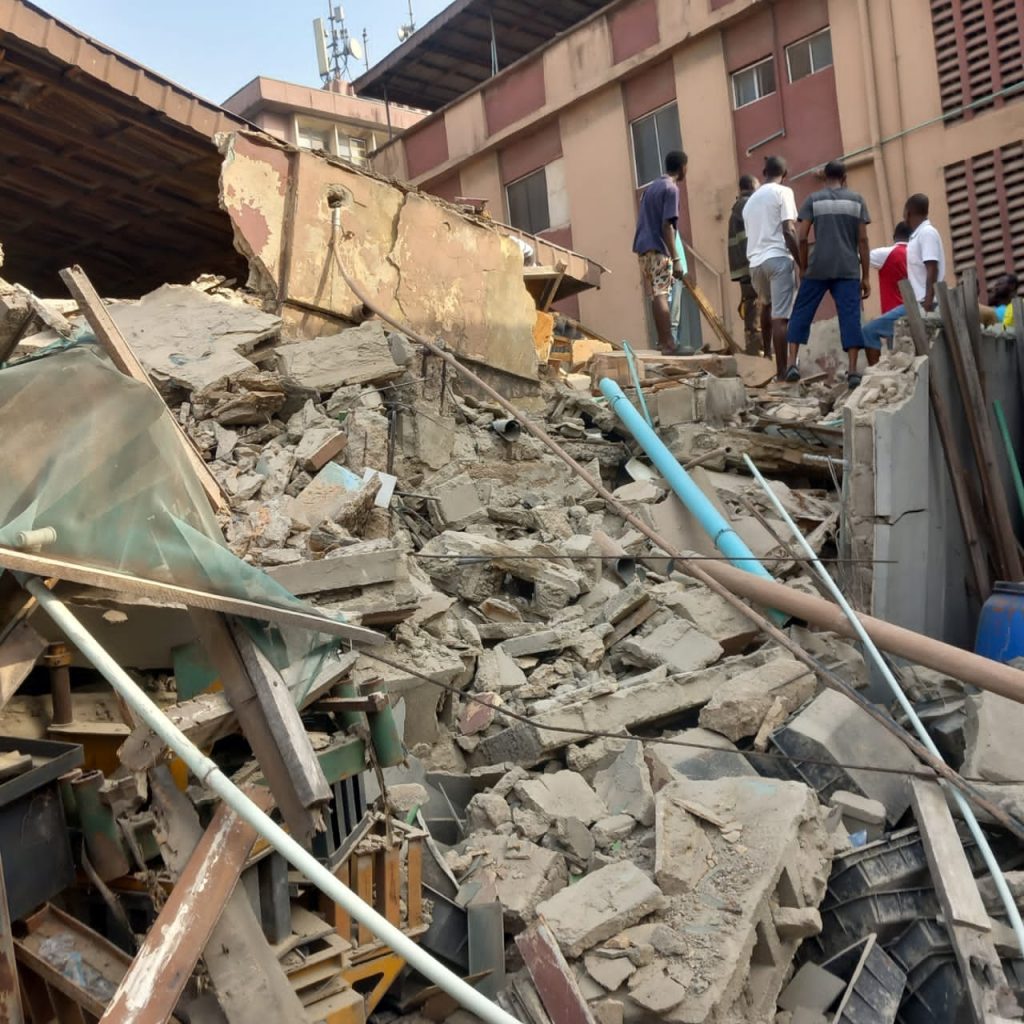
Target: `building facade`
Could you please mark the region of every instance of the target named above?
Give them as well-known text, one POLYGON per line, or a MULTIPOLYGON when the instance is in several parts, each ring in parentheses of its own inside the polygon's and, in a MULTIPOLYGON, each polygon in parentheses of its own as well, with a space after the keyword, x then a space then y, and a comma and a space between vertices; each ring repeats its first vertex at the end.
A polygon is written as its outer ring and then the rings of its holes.
MULTIPOLYGON (((1012 267, 1024 271, 1024 0, 617 0, 442 106, 372 154, 373 166, 439 195, 485 197, 493 216, 582 252, 609 268, 600 289, 575 296, 568 311, 607 335, 645 341, 649 328, 638 268, 631 247, 638 198, 669 150, 682 146, 690 156, 681 221, 701 286, 736 331, 738 292, 728 279, 726 228, 740 173, 760 173, 764 157, 775 152, 786 157, 798 200, 817 186, 816 170, 830 158, 846 157, 851 187, 864 194, 873 218, 868 232, 872 246, 888 241, 908 193, 925 192, 932 198, 932 219, 946 239, 951 271, 975 265, 983 282, 1012 267)), ((864 313, 878 311, 874 295, 864 313)))
POLYGON ((320 89, 258 76, 225 101, 222 108, 249 121, 270 134, 297 147, 323 151, 359 166, 368 166, 367 155, 422 119, 424 111, 357 97, 348 82, 335 80, 320 89))

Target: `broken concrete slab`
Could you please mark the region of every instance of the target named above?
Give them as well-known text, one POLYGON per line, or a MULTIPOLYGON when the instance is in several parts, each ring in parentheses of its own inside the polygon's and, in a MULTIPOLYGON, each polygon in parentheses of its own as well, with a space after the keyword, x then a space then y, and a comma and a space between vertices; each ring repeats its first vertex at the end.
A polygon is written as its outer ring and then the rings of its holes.
POLYGON ((676 619, 663 624, 645 636, 623 640, 617 647, 617 651, 634 659, 638 664, 652 667, 663 664, 668 666, 670 671, 678 673, 692 672, 712 664, 720 659, 724 651, 721 646, 686 620, 676 619))
POLYGON ((967 715, 964 725, 965 757, 961 772, 968 777, 998 783, 1024 782, 1024 749, 1019 738, 1024 734, 1024 705, 993 693, 983 692, 968 698, 966 704, 967 715))
POLYGON ((907 777, 892 771, 885 774, 853 768, 842 769, 840 779, 832 788, 853 791, 881 802, 886 806, 888 823, 895 825, 910 806, 909 774, 919 767, 916 758, 901 742, 844 695, 833 690, 825 690, 773 736, 773 743, 789 755, 811 757, 851 764, 860 764, 866 750, 872 752, 872 762, 907 771, 907 777))
POLYGON ((798 942, 806 938, 820 934, 822 930, 822 921, 820 913, 816 907, 775 907, 772 913, 773 922, 780 938, 786 941, 798 942))
POLYGON ((702 727, 716 731, 733 741, 755 735, 769 712, 777 702, 781 703, 780 713, 782 719, 814 695, 816 683, 813 673, 802 664, 791 658, 778 658, 731 679, 717 691, 700 713, 699 722, 702 727))
POLYGON ((589 949, 665 906, 665 898, 653 881, 631 862, 620 861, 590 873, 570 888, 537 905, 537 913, 543 916, 566 956, 576 958, 589 949))
POLYGON ((650 771, 652 788, 656 792, 669 783, 681 778, 705 780, 729 777, 758 775, 747 759, 731 741, 717 732, 697 727, 666 735, 663 739, 696 744, 690 748, 662 742, 646 744, 644 750, 646 762, 650 771))
MULTIPOLYGON (((611 956, 603 955, 600 949, 585 956, 584 961, 588 974, 604 988, 609 992, 614 992, 637 970, 626 955, 611 956)), ((617 950, 610 952, 623 953, 617 950)))
POLYGON ((446 527, 459 525, 484 512, 484 507, 476 487, 467 475, 462 475, 449 482, 439 493, 435 505, 435 510, 442 524, 446 527))
POLYGON ((649 589, 649 593, 653 598, 690 621, 707 636, 718 642, 727 654, 738 654, 748 647, 758 632, 744 616, 723 598, 704 587, 669 582, 649 589))
POLYGON ((603 802, 583 778, 574 772, 566 770, 547 774, 517 783, 514 793, 525 807, 547 816, 551 821, 563 818, 576 817, 588 825, 608 815, 608 810, 603 802))
POLYGON ((630 740, 624 750, 608 768, 597 773, 594 783, 595 790, 610 814, 627 813, 641 824, 648 826, 654 824, 654 797, 648 768, 645 762, 643 748, 639 740, 630 740))
POLYGON ((859 794, 838 790, 830 795, 829 804, 838 810, 847 831, 851 833, 867 831, 869 842, 880 838, 886 823, 886 806, 879 801, 867 798, 859 794))
POLYGON ((478 656, 476 674, 474 678, 474 688, 492 692, 515 691, 526 686, 528 681, 526 675, 510 655, 499 647, 494 649, 484 651, 478 656))
POLYGON ((501 825, 512 822, 512 813, 507 801, 502 797, 493 793, 477 793, 469 802, 466 813, 467 826, 470 832, 495 832, 501 825))
POLYGON ((560 853, 538 846, 530 841, 502 835, 476 835, 464 845, 467 852, 479 852, 485 855, 488 864, 480 870, 493 878, 498 899, 501 901, 506 931, 517 932, 535 920, 540 905, 554 896, 568 884, 568 875, 564 858, 560 853))
POLYGON ((656 800, 655 843, 655 877, 658 884, 667 895, 691 892, 714 864, 713 848, 701 821, 687 811, 676 797, 690 792, 688 788, 680 783, 671 783, 659 791, 656 800))
POLYGON ((616 843, 628 837, 636 827, 638 821, 628 814, 618 814, 597 820, 593 825, 591 831, 598 849, 608 850, 616 843))
POLYGON ((323 392, 335 391, 347 384, 377 384, 392 380, 402 372, 392 357, 384 327, 379 321, 368 321, 339 334, 303 341, 290 342, 275 349, 279 370, 283 377, 301 387, 323 392))

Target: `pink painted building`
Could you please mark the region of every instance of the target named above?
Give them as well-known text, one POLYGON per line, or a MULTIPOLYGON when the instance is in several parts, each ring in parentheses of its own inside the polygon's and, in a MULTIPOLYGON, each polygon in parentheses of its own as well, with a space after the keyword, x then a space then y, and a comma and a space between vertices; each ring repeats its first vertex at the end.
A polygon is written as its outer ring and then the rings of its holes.
POLYGON ((798 199, 816 187, 815 170, 830 158, 846 157, 852 187, 864 193, 873 217, 870 242, 881 246, 890 236, 907 194, 920 191, 932 196, 933 220, 945 236, 952 269, 976 265, 983 281, 1013 266, 1024 271, 1024 63, 1019 42, 1024 0, 617 0, 604 6, 582 0, 543 6, 535 0, 458 0, 353 84, 358 95, 393 103, 417 101, 432 111, 406 132, 370 154, 375 169, 406 179, 440 196, 484 198, 493 217, 581 252, 609 268, 599 288, 570 298, 565 308, 604 333, 643 341, 649 329, 638 269, 630 250, 638 198, 670 149, 682 146, 691 155, 681 224, 702 288, 736 329, 738 293, 727 277, 726 228, 740 173, 759 173, 765 156, 777 152, 787 158, 798 199))

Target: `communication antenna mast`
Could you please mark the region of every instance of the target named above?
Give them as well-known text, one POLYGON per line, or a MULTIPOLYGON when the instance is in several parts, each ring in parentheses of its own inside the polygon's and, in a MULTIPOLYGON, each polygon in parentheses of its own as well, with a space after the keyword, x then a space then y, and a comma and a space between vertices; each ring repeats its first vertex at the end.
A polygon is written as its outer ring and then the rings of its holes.
POLYGON ((363 56, 366 71, 368 71, 370 67, 370 62, 368 48, 368 33, 365 27, 362 32, 363 56))
POLYGON ((363 60, 364 50, 359 41, 350 36, 345 24, 343 7, 338 6, 329 6, 326 27, 324 19, 315 19, 313 25, 319 72, 325 84, 348 78, 348 64, 350 59, 363 60))
POLYGON ((400 26, 397 33, 399 42, 405 42, 416 30, 412 5, 412 0, 408 0, 408 22, 400 26))

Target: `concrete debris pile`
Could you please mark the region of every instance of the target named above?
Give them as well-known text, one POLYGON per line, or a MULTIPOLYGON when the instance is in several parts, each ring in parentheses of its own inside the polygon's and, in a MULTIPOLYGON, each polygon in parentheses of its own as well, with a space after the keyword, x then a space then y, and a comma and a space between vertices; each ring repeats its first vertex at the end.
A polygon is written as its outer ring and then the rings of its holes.
MULTIPOLYGON (((11 925, 0 915, 0 951, 38 1005, 79 1007, 93 1019, 251 1022, 255 1017, 334 1024, 464 1021, 504 1011, 523 1024, 943 1020, 941 1006, 1019 1020, 1024 969, 1004 907, 981 882, 977 835, 964 846, 940 789, 881 705, 888 701, 852 640, 790 621, 781 638, 698 569, 719 564, 721 533, 732 534, 754 560, 809 612, 822 604, 785 517, 828 559, 899 524, 872 517, 879 439, 918 398, 922 361, 898 352, 883 359, 852 397, 825 374, 796 386, 768 387, 760 359, 719 355, 668 358, 638 352, 638 397, 668 450, 687 468, 717 527, 678 498, 592 383, 622 373, 620 353, 596 350, 516 399, 517 410, 453 375, 451 363, 375 316, 308 337, 253 296, 214 278, 103 306, 79 270, 65 272, 78 313, 5 288, 4 343, 25 393, 13 438, 59 471, 28 504, 61 519, 55 527, 17 501, 1 520, 0 800, 41 799, 32 819, 54 862, 36 870, 0 833, 11 925), (139 435, 101 458, 102 436, 85 440, 109 493, 84 516, 69 514, 68 470, 33 392, 48 369, 124 392, 138 407, 139 435), (46 617, 66 600, 82 621, 73 651, 46 617), (124 538, 83 533, 91 558, 70 543, 88 520, 129 524, 124 538), (771 477, 771 496, 744 472, 746 454, 771 477), (161 993, 144 1018, 131 1016, 142 989, 161 993), (234 782, 256 807, 239 818, 234 782), (984 983, 963 972, 964 958, 983 965, 984 983)), ((901 667, 906 689, 941 751, 979 785, 999 861, 1017 866, 1024 773, 1013 749, 1021 704, 937 671, 942 657, 917 636, 923 663, 901 667)), ((52 414, 68 444, 82 395, 52 414)), ((839 576, 851 586, 864 576, 840 560, 839 576)), ((978 666, 951 657, 950 673, 978 666)))

